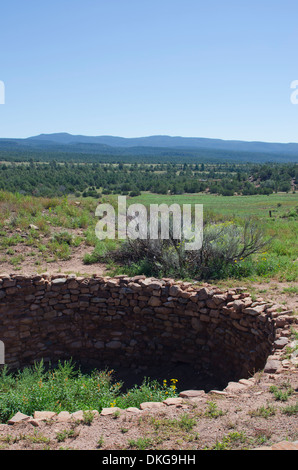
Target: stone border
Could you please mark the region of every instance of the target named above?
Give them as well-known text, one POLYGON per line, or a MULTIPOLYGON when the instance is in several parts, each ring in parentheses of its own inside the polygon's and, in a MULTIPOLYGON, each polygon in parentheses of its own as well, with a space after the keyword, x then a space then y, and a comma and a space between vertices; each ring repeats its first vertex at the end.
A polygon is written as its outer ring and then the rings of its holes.
POLYGON ((231 379, 232 375, 248 379, 253 371, 265 368, 266 372, 275 372, 280 366, 278 359, 279 353, 287 344, 291 325, 297 324, 297 318, 288 311, 260 297, 254 301, 245 288, 238 287, 224 291, 210 285, 164 279, 147 278, 143 276, 94 277, 90 278, 46 274, 38 276, 13 275, 0 277, 0 338, 5 344, 6 361, 9 366, 17 368, 43 358, 45 360, 60 359, 65 353, 72 358, 80 357, 84 360, 95 360, 99 362, 131 367, 151 364, 154 359, 157 365, 170 360, 188 363, 193 362, 205 372, 215 367, 231 379))

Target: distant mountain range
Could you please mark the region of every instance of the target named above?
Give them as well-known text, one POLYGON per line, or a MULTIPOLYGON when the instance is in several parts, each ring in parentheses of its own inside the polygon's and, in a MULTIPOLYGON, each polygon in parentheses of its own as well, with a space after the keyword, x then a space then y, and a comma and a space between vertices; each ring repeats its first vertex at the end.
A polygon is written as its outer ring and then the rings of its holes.
POLYGON ((23 139, 0 139, 0 151, 23 152, 29 151, 38 152, 60 152, 78 154, 123 155, 143 155, 158 157, 159 155, 163 157, 174 155, 178 157, 188 156, 202 158, 233 161, 247 161, 262 162, 266 161, 283 162, 298 162, 298 143, 278 143, 252 142, 203 138, 159 135, 146 137, 130 138, 111 136, 93 136, 73 135, 66 133, 57 133, 53 134, 43 134, 23 139))
POLYGON ((109 136, 94 136, 73 135, 66 133, 58 133, 56 134, 42 134, 25 140, 31 141, 48 142, 65 145, 82 143, 89 144, 96 144, 107 145, 113 147, 121 147, 125 148, 134 147, 176 148, 183 148, 200 149, 204 148, 222 150, 253 152, 264 153, 273 153, 294 154, 298 157, 298 143, 279 143, 251 142, 202 138, 188 137, 183 137, 175 136, 175 137, 159 135, 146 137, 128 138, 109 136))

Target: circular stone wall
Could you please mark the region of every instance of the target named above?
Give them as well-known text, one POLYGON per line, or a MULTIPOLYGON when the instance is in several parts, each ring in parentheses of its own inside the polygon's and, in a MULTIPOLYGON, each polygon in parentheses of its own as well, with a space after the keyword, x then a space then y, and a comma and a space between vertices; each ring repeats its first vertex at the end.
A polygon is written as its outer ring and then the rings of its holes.
POLYGON ((13 369, 22 367, 43 359, 45 363, 71 358, 77 363, 99 368, 110 367, 116 370, 155 367, 164 370, 174 365, 191 366, 197 373, 220 378, 222 383, 248 377, 253 373, 263 368, 268 357, 272 353, 275 337, 275 325, 270 308, 272 304, 253 302, 249 294, 241 289, 231 289, 225 292, 211 286, 179 282, 169 279, 157 280, 139 276, 132 278, 121 276, 114 278, 90 278, 34 276, 28 277, 15 275, 0 278, 0 339, 5 345, 5 363, 13 369))

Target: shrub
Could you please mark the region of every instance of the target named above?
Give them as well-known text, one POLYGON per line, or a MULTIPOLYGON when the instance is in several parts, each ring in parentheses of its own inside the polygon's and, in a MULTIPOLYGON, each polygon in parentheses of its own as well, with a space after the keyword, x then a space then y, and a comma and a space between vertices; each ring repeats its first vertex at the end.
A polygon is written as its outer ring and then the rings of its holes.
POLYGON ((84 264, 88 265, 93 264, 100 262, 106 261, 108 257, 109 253, 115 250, 117 246, 117 241, 113 240, 108 240, 108 239, 104 241, 97 241, 97 242, 93 251, 91 254, 86 254, 83 259, 84 264))
POLYGON ((203 244, 201 250, 185 251, 185 240, 174 239, 171 233, 169 240, 127 239, 112 255, 113 260, 123 263, 131 272, 134 268, 138 273, 160 277, 172 277, 204 279, 222 279, 234 274, 238 277, 251 274, 254 268, 251 260, 252 255, 263 251, 270 244, 265 238, 261 230, 253 221, 249 220, 243 226, 230 222, 213 224, 209 223, 205 225, 204 230, 203 244), (242 263, 246 259, 246 264, 242 263))

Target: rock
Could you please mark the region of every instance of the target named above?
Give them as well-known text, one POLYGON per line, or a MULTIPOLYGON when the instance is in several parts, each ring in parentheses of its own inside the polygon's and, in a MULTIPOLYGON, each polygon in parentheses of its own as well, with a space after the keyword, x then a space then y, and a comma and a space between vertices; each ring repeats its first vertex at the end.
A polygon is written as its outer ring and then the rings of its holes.
POLYGON ((253 386, 255 383, 255 379, 241 379, 240 378, 239 383, 248 387, 253 386))
POLYGON ((103 408, 100 414, 103 416, 105 416, 114 415, 116 411, 117 412, 119 412, 122 410, 118 407, 111 407, 109 408, 103 408))
POLYGON ((34 230, 39 230, 39 229, 36 225, 32 224, 30 224, 28 228, 34 230))
POLYGON ((42 422, 42 420, 38 419, 30 418, 28 421, 28 423, 34 426, 35 427, 39 427, 42 422))
POLYGON ((60 422, 66 422, 70 420, 71 419, 71 415, 70 413, 66 411, 63 411, 59 413, 57 417, 57 421, 60 422))
POLYGON ((177 286, 171 286, 169 290, 169 295, 172 297, 177 297, 183 292, 182 289, 181 289, 177 286))
POLYGON ((111 279, 107 281, 107 285, 110 287, 117 287, 119 284, 119 280, 115 279, 113 279, 115 280, 111 279))
POLYGON ((276 373, 281 367, 281 365, 279 361, 274 359, 268 359, 264 369, 265 374, 266 373, 276 373))
POLYGON ((140 280, 140 284, 145 287, 147 287, 152 289, 159 288, 155 285, 160 283, 157 281, 153 278, 144 278, 146 279, 140 280))
POLYGON ((147 286, 154 290, 160 290, 162 287, 164 283, 161 281, 153 281, 147 286))
POLYGON ((53 280, 52 279, 52 284, 55 285, 59 285, 64 284, 68 281, 67 280, 66 278, 58 278, 53 280))
POLYGON ((167 406, 160 402, 143 402, 145 403, 141 403, 140 408, 142 410, 148 410, 159 409, 164 407, 167 406))
POLYGON ((130 407, 128 408, 124 411, 131 413, 141 413, 141 410, 135 407, 130 407))
POLYGON ((208 299, 209 295, 208 296, 209 292, 208 289, 204 287, 200 289, 197 294, 198 295, 198 299, 200 300, 204 300, 208 299))
POLYGON ((71 419, 77 421, 83 422, 84 420, 84 414, 82 410, 80 410, 71 414, 71 419))
POLYGON ((148 305, 152 307, 158 307, 162 305, 162 304, 161 300, 157 297, 156 296, 152 296, 149 300, 148 305))
POLYGON ((20 412, 17 412, 8 422, 9 425, 12 425, 20 423, 25 421, 29 421, 31 417, 20 412))
POLYGON ((274 342, 274 347, 275 345, 276 349, 282 349, 287 345, 289 341, 288 338, 284 337, 281 337, 274 342))
POLYGON ((265 305, 260 305, 258 306, 246 308, 243 311, 243 313, 248 314, 254 316, 260 315, 264 310, 265 309, 265 305))
POLYGON ((227 298, 226 294, 217 294, 213 296, 213 299, 216 305, 220 305, 221 303, 225 302, 227 298))
POLYGON ((244 385, 238 382, 229 382, 228 386, 223 390, 229 393, 235 393, 240 392, 246 389, 246 385, 244 385))
POLYGON ((162 402, 168 406, 171 406, 183 404, 184 402, 183 398, 175 397, 171 398, 168 398, 162 402))
POLYGON ((45 421, 53 419, 56 415, 56 413, 55 412, 45 411, 35 411, 34 415, 34 419, 45 421))
POLYGON ((237 294, 240 293, 247 291, 247 288, 242 286, 238 286, 240 287, 235 287, 234 289, 237 294))
POLYGON ((202 390, 189 390, 181 392, 180 391, 179 397, 184 398, 193 398, 205 396, 207 394, 202 390))
POLYGON ((231 306, 237 311, 241 311, 244 305, 245 305, 242 300, 234 300, 234 301, 231 306))

